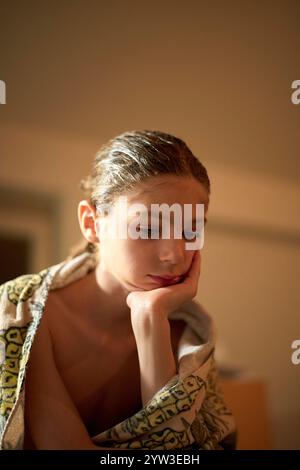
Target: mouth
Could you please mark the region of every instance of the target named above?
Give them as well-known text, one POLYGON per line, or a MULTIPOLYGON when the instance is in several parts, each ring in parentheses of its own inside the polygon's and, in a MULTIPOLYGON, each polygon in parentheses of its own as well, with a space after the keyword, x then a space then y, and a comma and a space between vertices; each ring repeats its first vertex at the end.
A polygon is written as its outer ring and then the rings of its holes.
POLYGON ((160 284, 164 285, 168 285, 173 284, 179 282, 182 278, 183 277, 182 275, 176 276, 161 276, 149 275, 149 277, 157 283, 160 284))

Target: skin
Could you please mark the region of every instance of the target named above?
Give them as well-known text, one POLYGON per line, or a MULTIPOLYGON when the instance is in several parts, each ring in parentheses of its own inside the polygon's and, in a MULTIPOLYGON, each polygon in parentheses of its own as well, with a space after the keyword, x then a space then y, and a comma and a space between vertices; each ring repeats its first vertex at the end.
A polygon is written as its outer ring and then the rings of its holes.
MULTIPOLYGON (((110 423, 124 419, 125 408, 140 409, 140 399, 144 406, 153 396, 177 371, 176 354, 183 328, 180 320, 169 319, 169 313, 196 295, 200 273, 201 257, 199 251, 185 250, 185 240, 176 238, 152 240, 113 239, 103 236, 104 223, 110 223, 109 218, 98 216, 88 202, 83 199, 78 206, 79 223, 83 234, 88 241, 99 245, 100 257, 96 268, 78 281, 49 293, 46 307, 31 350, 26 382, 25 407, 25 449, 78 449, 99 450, 104 448, 94 443, 86 426, 92 421, 94 428, 92 435, 99 434, 99 428, 108 429, 103 423, 110 423), (148 275, 185 274, 185 278, 179 283, 162 287, 155 283, 148 275), (127 366, 126 377, 132 377, 124 386, 122 403, 115 403, 115 387, 120 387, 127 366), (102 410, 102 401, 107 404, 108 410, 102 410), (64 343, 68 337, 68 348, 64 343)), ((192 178, 167 175, 153 178, 138 186, 128 196, 130 203, 139 202, 145 205, 164 202, 170 205, 176 202, 182 204, 204 203, 207 211, 208 196, 202 184, 192 178)))
MULTIPOLYGON (((170 333, 169 314, 196 295, 201 269, 201 255, 199 250, 185 250, 186 238, 176 239, 172 236, 168 239, 148 240, 128 238, 124 240, 103 236, 105 225, 111 223, 112 214, 105 217, 97 216, 95 209, 86 200, 79 202, 78 211, 79 224, 84 237, 92 243, 99 244, 100 260, 95 272, 94 289, 87 298, 92 299, 94 305, 106 305, 101 316, 107 330, 126 338, 124 341, 136 343, 140 365, 143 405, 177 372, 171 344, 170 333), (185 275, 182 281, 176 284, 160 287, 148 275, 185 275)), ((155 203, 180 204, 183 209, 185 204, 192 204, 194 217, 197 203, 204 203, 206 215, 209 201, 208 195, 203 185, 192 177, 181 177, 174 175, 164 175, 149 179, 136 187, 135 191, 127 194, 128 203, 141 203, 150 208, 155 203)), ((128 215, 122 212, 117 202, 114 208, 114 214, 129 221, 128 215)))
MULTIPOLYGON (((185 250, 186 239, 174 239, 176 238, 152 240, 113 239, 101 237, 101 225, 109 222, 109 218, 102 218, 96 214, 95 208, 85 200, 81 200, 78 206, 78 220, 83 235, 89 242, 99 245, 100 259, 95 271, 95 277, 87 288, 89 296, 93 301, 90 311, 99 315, 99 309, 98 305, 105 306, 101 316, 108 330, 113 330, 114 334, 127 332, 131 332, 131 309, 137 310, 146 300, 148 308, 155 304, 156 309, 160 309, 160 300, 162 309, 168 313, 189 298, 199 279, 191 279, 190 275, 187 282, 178 284, 175 288, 169 286, 162 288, 147 275, 172 275, 187 274, 191 268, 194 255, 198 253, 195 261, 197 265, 195 269, 200 277, 201 256, 200 251, 185 250), (166 295, 173 298, 168 305, 166 302, 166 295)), ((155 203, 166 203, 170 205, 178 203, 182 206, 188 203, 193 205, 193 217, 196 213, 196 204, 201 202, 205 204, 205 214, 207 213, 209 198, 206 190, 202 184, 193 177, 181 177, 174 175, 164 175, 152 178, 136 187, 134 192, 127 193, 128 203, 142 203, 148 207, 155 203)), ((123 219, 128 217, 118 212, 118 203, 114 212, 123 219)))

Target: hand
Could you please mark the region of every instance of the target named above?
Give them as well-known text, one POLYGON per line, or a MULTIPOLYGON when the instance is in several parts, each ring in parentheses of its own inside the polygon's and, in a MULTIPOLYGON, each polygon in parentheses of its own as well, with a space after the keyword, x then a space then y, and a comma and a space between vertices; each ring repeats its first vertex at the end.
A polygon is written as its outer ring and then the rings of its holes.
POLYGON ((194 298, 197 294, 198 282, 200 274, 201 258, 199 250, 196 250, 194 254, 190 268, 183 281, 176 284, 170 285, 147 291, 131 291, 125 300, 132 313, 135 311, 138 317, 141 312, 147 312, 153 315, 166 317, 173 311, 180 307, 184 303, 194 298))

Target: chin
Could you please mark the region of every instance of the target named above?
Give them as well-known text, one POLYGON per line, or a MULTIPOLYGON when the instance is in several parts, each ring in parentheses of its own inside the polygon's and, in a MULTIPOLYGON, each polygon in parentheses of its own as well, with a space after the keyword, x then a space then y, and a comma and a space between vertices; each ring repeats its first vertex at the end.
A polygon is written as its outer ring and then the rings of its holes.
POLYGON ((127 290, 131 292, 132 291, 142 291, 149 290, 141 286, 135 284, 135 283, 128 281, 124 281, 122 284, 126 289, 127 290))
POLYGON ((133 280, 131 281, 127 281, 126 284, 128 286, 127 288, 132 291, 150 291, 160 287, 162 287, 158 285, 156 285, 153 283, 149 284, 149 280, 145 280, 144 282, 141 282, 133 280))
POLYGON ((137 286, 132 287, 131 285, 131 288, 128 290, 133 291, 142 291, 140 292, 148 291, 149 289, 137 286))

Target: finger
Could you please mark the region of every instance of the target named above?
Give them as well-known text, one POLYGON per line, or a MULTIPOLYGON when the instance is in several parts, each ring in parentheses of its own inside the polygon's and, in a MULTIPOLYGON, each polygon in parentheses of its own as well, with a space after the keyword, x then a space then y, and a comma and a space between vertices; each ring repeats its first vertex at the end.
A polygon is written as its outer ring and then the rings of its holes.
POLYGON ((198 272, 200 269, 200 253, 198 249, 194 254, 190 268, 187 274, 187 277, 190 278, 194 277, 198 272))
POLYGON ((182 285, 188 286, 192 288, 192 289, 196 289, 197 288, 200 274, 200 260, 201 258, 199 252, 195 252, 190 268, 182 283, 182 285))
POLYGON ((132 299, 131 292, 127 295, 126 299, 126 303, 129 308, 131 308, 131 301, 132 299))

